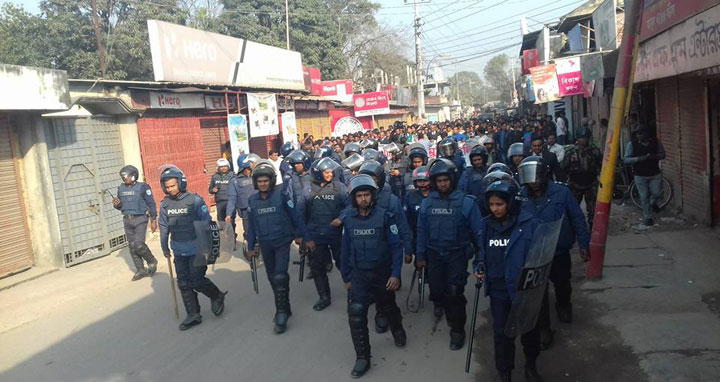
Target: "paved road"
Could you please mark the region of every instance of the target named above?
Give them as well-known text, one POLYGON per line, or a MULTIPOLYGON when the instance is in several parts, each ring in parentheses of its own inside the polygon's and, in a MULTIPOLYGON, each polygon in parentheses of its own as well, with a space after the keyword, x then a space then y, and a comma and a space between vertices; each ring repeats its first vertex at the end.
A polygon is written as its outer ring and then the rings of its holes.
MULTIPOLYGON (((294 314, 290 320, 288 333, 273 335, 271 321, 274 310, 271 289, 263 272, 259 296, 253 293, 248 265, 237 257, 208 273, 221 289, 228 290, 225 313, 219 319, 210 312, 208 299, 200 296, 204 320, 202 324, 186 332, 179 332, 172 314, 167 267, 162 260, 158 275, 130 283, 129 261, 126 249, 102 259, 48 275, 2 292, 0 301, 0 380, 5 382, 28 381, 346 381, 355 359, 347 323, 345 295, 337 269, 331 273, 333 304, 322 313, 311 310, 316 297, 312 281, 297 282, 297 265, 291 268, 291 299, 294 314)), ((448 327, 444 321, 436 324, 432 318, 430 302, 422 314, 408 313, 405 308, 406 286, 397 296, 408 335, 408 346, 404 349, 395 349, 390 333, 379 335, 371 331, 373 367, 363 379, 372 381, 407 380, 427 381, 450 380, 455 381, 470 380, 480 367, 474 363, 470 374, 464 374, 465 351, 449 352, 448 327)), ((156 239, 149 242, 155 253, 160 253, 156 239)), ((411 269, 406 266, 403 280, 410 281, 411 269)), ((481 317, 480 324, 485 324, 486 319, 481 317)))

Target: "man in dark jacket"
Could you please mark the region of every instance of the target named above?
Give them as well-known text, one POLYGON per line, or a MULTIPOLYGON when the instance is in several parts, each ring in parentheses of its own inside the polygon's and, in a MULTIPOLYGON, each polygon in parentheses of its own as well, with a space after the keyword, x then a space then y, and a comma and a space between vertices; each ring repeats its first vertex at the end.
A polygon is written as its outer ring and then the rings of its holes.
POLYGON ((566 178, 564 173, 559 163, 556 155, 548 150, 545 145, 545 139, 539 135, 533 135, 531 143, 531 150, 530 155, 541 156, 548 167, 550 171, 551 179, 561 182, 565 182, 566 178))
POLYGON ((652 213, 659 210, 657 203, 662 194, 662 175, 658 161, 665 159, 665 151, 663 145, 655 137, 651 137, 647 128, 641 127, 635 131, 635 138, 628 143, 623 160, 625 164, 630 164, 633 168, 634 180, 639 192, 642 206, 645 225, 652 226, 654 223, 652 213))

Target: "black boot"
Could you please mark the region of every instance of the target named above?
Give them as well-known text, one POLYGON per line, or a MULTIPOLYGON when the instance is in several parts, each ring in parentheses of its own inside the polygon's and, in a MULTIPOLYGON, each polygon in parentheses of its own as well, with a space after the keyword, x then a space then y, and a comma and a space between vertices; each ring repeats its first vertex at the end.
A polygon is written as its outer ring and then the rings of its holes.
POLYGON ((525 377, 527 382, 543 382, 543 380, 540 376, 537 371, 536 364, 534 363, 529 363, 525 365, 525 373, 524 371, 525 377))
POLYGON ((440 320, 442 317, 444 313, 444 309, 441 304, 433 302, 433 314, 436 320, 440 320))
POLYGON ((181 290, 181 296, 186 310, 187 316, 181 323, 179 326, 179 330, 183 331, 189 329, 194 326, 199 324, 202 322, 202 318, 199 312, 199 305, 197 299, 197 294, 191 289, 187 289, 185 290, 181 290))
POLYGON ((559 321, 565 323, 572 323, 572 304, 570 304, 566 306, 561 306, 556 304, 556 308, 557 316, 559 321))
POLYGON ((459 350, 463 348, 465 339, 465 334, 466 312, 465 306, 467 301, 462 293, 463 292, 462 288, 455 286, 450 286, 449 294, 443 299, 443 304, 445 309, 446 319, 450 327, 450 350, 459 350))
POLYGON ((143 269, 143 270, 136 272, 132 278, 131 281, 136 281, 148 276, 148 272, 143 269))
POLYGON ((462 349, 464 345, 465 337, 466 335, 464 331, 452 331, 451 329, 450 336, 450 350, 454 350, 453 351, 462 349))
POLYGON ((371 365, 371 360, 369 339, 369 335, 367 325, 367 308, 361 304, 351 302, 348 307, 348 317, 352 340, 356 353, 356 361, 351 372, 351 378, 356 379, 362 377, 369 369, 371 365))
POLYGON ((148 276, 148 274, 144 266, 144 263, 142 257, 138 255, 136 250, 132 249, 132 246, 130 250, 130 255, 134 265, 136 269, 136 272, 130 281, 136 281, 148 276))
POLYGON ((148 274, 149 276, 153 276, 156 273, 157 269, 157 261, 148 264, 148 274))
POLYGON ((313 279, 319 296, 319 300, 314 304, 313 309, 316 311, 321 311, 328 307, 331 303, 330 290, 329 282, 327 274, 323 273, 316 273, 313 279))
POLYGON ((405 331, 402 325, 402 317, 399 309, 395 305, 393 308, 383 312, 384 316, 388 317, 388 321, 391 333, 393 337, 395 346, 399 348, 405 348, 407 340, 407 336, 405 331))
POLYGON ((275 326, 274 331, 277 335, 285 332, 287 328, 287 323, 290 316, 292 315, 290 307, 289 296, 289 275, 286 273, 274 275, 272 283, 274 292, 276 309, 274 320, 275 326))
POLYGON ((375 331, 380 334, 384 333, 388 331, 389 323, 387 318, 382 312, 378 311, 377 311, 374 319, 375 325, 375 331))
POLYGON ((202 293, 211 299, 211 310, 216 316, 220 316, 224 311, 224 301, 226 292, 221 292, 215 284, 208 279, 200 286, 195 289, 199 292, 202 293))
POLYGON ((511 379, 512 371, 499 371, 498 378, 499 382, 511 382, 511 379))

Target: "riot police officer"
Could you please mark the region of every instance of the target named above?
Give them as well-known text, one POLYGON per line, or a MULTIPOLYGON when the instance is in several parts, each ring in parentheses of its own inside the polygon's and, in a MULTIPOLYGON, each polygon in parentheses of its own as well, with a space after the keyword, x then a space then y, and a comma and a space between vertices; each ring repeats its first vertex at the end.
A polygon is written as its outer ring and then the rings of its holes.
MULTIPOLYGON (((524 159, 519 167, 520 181, 523 186, 522 192, 525 199, 522 208, 541 222, 552 222, 563 218, 561 229, 554 256, 549 278, 552 282, 555 290, 556 308, 559 321, 567 323, 572 322, 571 285, 571 260, 569 252, 577 239, 580 249, 580 256, 585 261, 589 260, 589 247, 590 235, 581 209, 569 189, 563 184, 551 181, 548 167, 540 156, 531 156, 524 159)), ((546 290, 542 308, 538 320, 540 326, 541 344, 546 350, 553 344, 553 334, 550 323, 548 294, 546 290)))
POLYGON ((458 147, 458 142, 453 138, 449 137, 443 139, 438 143, 437 148, 437 152, 438 158, 444 158, 450 160, 455 166, 458 176, 461 176, 465 169, 466 165, 465 159, 463 153, 458 147))
POLYGON ((340 212, 350 205, 347 188, 344 184, 334 177, 339 166, 329 156, 314 162, 311 168, 311 184, 306 185, 299 206, 300 215, 304 220, 308 230, 308 240, 305 245, 313 251, 311 259, 311 270, 314 275, 313 279, 320 299, 314 304, 313 309, 317 311, 323 310, 331 304, 330 287, 327 272, 331 267, 334 259, 336 267, 340 268, 340 257, 342 226, 332 226, 332 221, 340 217, 340 212))
POLYGON ((280 172, 279 177, 284 180, 287 174, 292 171, 292 167, 287 160, 288 155, 294 150, 296 149, 294 142, 285 142, 280 149, 280 154, 283 159, 280 165, 280 172))
POLYGON ((286 174, 284 184, 296 205, 306 184, 309 184, 309 172, 312 161, 311 157, 305 151, 299 150, 294 150, 288 155, 287 159, 292 168, 292 172, 286 174))
POLYGON ((124 228, 129 245, 130 254, 137 271, 132 278, 132 281, 136 281, 146 276, 151 276, 157 271, 157 261, 145 242, 148 220, 148 215, 152 232, 157 231, 157 209, 150 186, 143 182, 138 182, 139 172, 137 168, 131 165, 126 165, 120 171, 120 175, 123 182, 118 188, 117 195, 113 200, 113 206, 122 212, 124 228), (143 260, 147 262, 149 268, 145 269, 143 260))
MULTIPOLYGON (((412 235, 407 221, 404 214, 401 201, 391 192, 390 188, 386 183, 386 179, 385 170, 381 164, 372 160, 364 162, 358 173, 368 175, 375 181, 378 188, 377 199, 378 206, 393 213, 395 217, 404 251, 406 256, 412 256, 414 250, 412 247, 412 235)), ((375 328, 377 333, 383 333, 387 331, 388 325, 387 319, 383 315, 382 311, 379 311, 375 318, 375 328)))
POLYGON ((247 241, 248 223, 248 215, 247 211, 249 198, 255 191, 251 176, 252 170, 250 166, 250 162, 245 160, 246 156, 244 155, 239 157, 237 161, 239 173, 230 180, 230 185, 228 195, 228 201, 225 214, 225 221, 232 224, 235 229, 235 215, 239 216, 241 219, 245 241, 247 241))
POLYGON ((387 318, 396 347, 403 348, 406 344, 407 336, 402 324, 401 312, 395 301, 395 291, 399 288, 402 263, 402 246, 398 235, 399 231, 393 213, 377 205, 377 187, 373 179, 366 175, 357 175, 350 183, 350 196, 353 208, 343 216, 342 222, 345 228, 342 240, 342 250, 341 271, 344 283, 349 292, 348 319, 351 335, 356 354, 356 361, 351 373, 351 378, 358 378, 364 375, 371 366, 371 353, 367 323, 368 306, 374 301, 378 310, 387 318))
POLYGON ((364 163, 365 159, 363 156, 358 153, 353 153, 345 158, 341 163, 343 171, 344 179, 346 186, 349 186, 350 181, 353 176, 357 175, 361 165, 364 163))
POLYGON ((467 282, 467 266, 472 254, 471 243, 473 238, 480 243, 482 233, 480 229, 481 215, 475 198, 457 189, 458 176, 456 167, 450 160, 442 158, 433 162, 429 171, 432 191, 426 199, 422 201, 418 216, 417 233, 416 268, 429 267, 430 300, 444 308, 447 320, 451 328, 450 335, 450 350, 459 350, 464 346, 466 317, 464 287, 467 282))
POLYGON ((414 189, 414 185, 415 179, 414 174, 414 170, 423 166, 426 166, 428 161, 428 154, 423 144, 419 143, 414 143, 409 146, 408 157, 408 170, 405 174, 403 184, 404 182, 404 188, 403 193, 401 196, 401 200, 409 192, 414 189))
POLYGON ((179 325, 179 330, 186 330, 202 322, 197 292, 204 294, 211 299, 211 310, 217 316, 221 315, 224 310, 225 293, 221 292, 216 285, 205 276, 208 267, 203 262, 196 259, 201 250, 198 245, 195 221, 210 221, 211 217, 204 200, 196 194, 186 191, 187 181, 183 172, 174 166, 163 171, 160 177, 161 186, 166 196, 161 202, 159 219, 160 233, 160 241, 164 256, 170 259, 172 250, 175 256, 174 261, 177 278, 177 284, 188 316, 179 325))
POLYGON ((517 142, 510 145, 508 149, 507 154, 508 161, 507 166, 510 167, 514 179, 519 182, 518 167, 525 157, 525 150, 523 142, 517 142))
MULTIPOLYGON (((508 175, 504 174, 507 178, 499 180, 494 174, 501 174, 496 172, 487 176, 492 183, 487 187, 482 202, 491 213, 482 222, 483 239, 480 243, 473 265, 474 276, 485 281, 485 296, 489 295, 493 324, 495 356, 495 365, 499 373, 501 382, 511 381, 511 374, 514 367, 515 338, 505 335, 505 329, 516 292, 516 286, 521 275, 538 222, 530 213, 521 210, 521 201, 518 197, 519 187, 508 175)), ((536 360, 540 352, 540 341, 539 330, 537 326, 520 337, 526 359, 525 371, 526 381, 541 381, 536 369, 536 360)))
POLYGON ((348 142, 343 149, 343 152, 346 159, 352 155, 355 154, 361 154, 362 149, 361 148, 358 142, 348 142))
MULTIPOLYGON (((215 196, 217 220, 223 222, 226 218, 226 211, 229 198, 230 182, 234 177, 234 175, 230 170, 230 164, 227 159, 222 158, 217 160, 217 171, 211 178, 209 188, 209 193, 215 196)), ((234 211, 231 216, 231 221, 234 221, 235 216, 234 211)))
POLYGON ((390 148, 389 152, 391 156, 390 160, 386 162, 386 170, 388 172, 391 190, 397 197, 401 199, 404 191, 404 184, 405 176, 408 172, 408 159, 405 154, 404 143, 402 146, 395 142, 394 142, 387 146, 385 146, 390 148))
POLYGON ((290 252, 290 245, 294 238, 296 244, 301 245, 302 241, 306 234, 306 229, 291 198, 284 191, 275 189, 277 178, 274 166, 268 161, 260 161, 252 171, 252 180, 254 187, 258 192, 250 196, 248 203, 248 248, 247 257, 252 258, 258 255, 253 249, 257 240, 261 249, 263 261, 269 281, 273 290, 276 309, 274 320, 274 332, 278 334, 286 332, 288 319, 292 315, 289 298, 289 276, 288 271, 290 252))
POLYGON ((481 185, 483 177, 486 175, 488 154, 486 148, 482 145, 476 145, 471 150, 469 154, 471 165, 462 175, 459 182, 458 188, 465 193, 472 195, 481 200, 483 195, 481 193, 481 185))

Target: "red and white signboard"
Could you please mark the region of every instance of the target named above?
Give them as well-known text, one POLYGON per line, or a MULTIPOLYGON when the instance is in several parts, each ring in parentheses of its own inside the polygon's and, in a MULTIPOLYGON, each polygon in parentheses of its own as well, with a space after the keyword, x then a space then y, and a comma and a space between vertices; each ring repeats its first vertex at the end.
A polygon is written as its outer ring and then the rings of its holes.
POLYGON ((574 58, 560 59, 555 60, 560 96, 570 96, 579 94, 583 94, 583 85, 580 60, 579 56, 574 58))
POLYGON ((322 86, 321 73, 319 69, 311 67, 303 66, 303 73, 305 85, 306 90, 311 92, 311 95, 315 95, 319 96, 322 95, 322 86))
POLYGON ((353 93, 353 80, 337 80, 335 81, 322 81, 322 96, 329 99, 337 100, 343 102, 351 102, 353 93))
POLYGON ((386 92, 374 92, 370 93, 357 94, 353 95, 354 112, 356 117, 390 114, 389 102, 389 98, 386 92))

